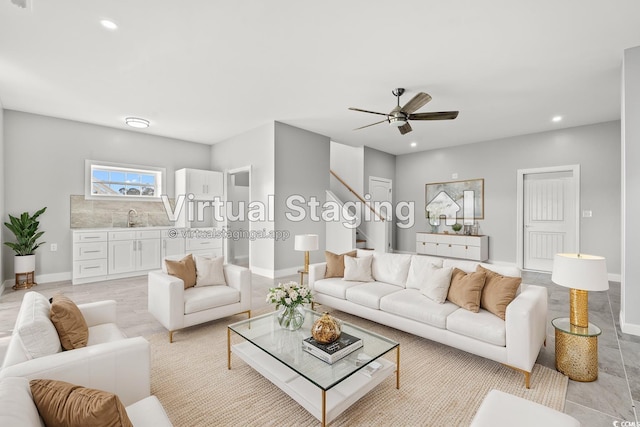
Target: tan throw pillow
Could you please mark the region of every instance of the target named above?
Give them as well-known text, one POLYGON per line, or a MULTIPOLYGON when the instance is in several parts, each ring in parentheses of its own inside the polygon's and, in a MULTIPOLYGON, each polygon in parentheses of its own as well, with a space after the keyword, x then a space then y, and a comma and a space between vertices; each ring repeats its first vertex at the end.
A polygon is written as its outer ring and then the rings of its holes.
POLYGON ((345 256, 356 257, 357 252, 358 251, 354 250, 349 252, 338 255, 329 251, 325 251, 326 269, 324 278, 343 277, 345 268, 344 259, 345 256))
POLYGON ((83 315, 75 303, 67 297, 61 294, 55 294, 51 301, 50 318, 58 334, 63 349, 68 350, 79 348, 86 347, 89 334, 87 325, 83 315))
POLYGON ((167 273, 183 280, 185 289, 195 286, 196 282, 196 268, 195 263, 191 254, 178 261, 174 261, 165 259, 165 264, 167 269, 167 273))
POLYGON ((103 391, 82 387, 61 381, 44 379, 37 379, 29 381, 34 402, 46 426, 87 427, 85 426, 133 427, 125 408, 117 395, 103 391))
POLYGON ((521 277, 516 277, 504 276, 483 267, 479 265, 475 271, 486 273, 486 278, 484 287, 482 291, 481 300, 481 307, 488 311, 505 320, 506 307, 515 297, 518 289, 522 281, 521 277))
POLYGON ((194 255, 194 259, 196 268, 196 287, 222 285, 226 285, 226 281, 223 267, 224 261, 224 257, 209 257, 194 255))
POLYGON ((466 273, 458 268, 454 268, 451 278, 451 282, 448 293, 447 299, 457 305, 472 312, 479 312, 482 290, 485 282, 486 274, 483 272, 478 272, 466 273))

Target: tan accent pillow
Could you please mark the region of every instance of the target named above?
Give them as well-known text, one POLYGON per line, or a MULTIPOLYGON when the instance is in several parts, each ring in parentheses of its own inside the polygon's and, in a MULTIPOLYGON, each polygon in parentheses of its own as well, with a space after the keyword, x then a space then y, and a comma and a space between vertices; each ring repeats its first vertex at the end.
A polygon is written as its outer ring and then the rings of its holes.
POLYGON ((344 276, 344 268, 345 270, 344 257, 347 256, 352 257, 356 257, 357 252, 358 251, 354 250, 349 252, 338 255, 329 251, 325 251, 326 267, 325 278, 340 277, 340 278, 344 276))
POLYGON ((486 277, 486 273, 476 271, 468 274, 458 268, 454 268, 451 278, 451 282, 448 293, 447 299, 457 305, 472 312, 479 312, 482 291, 486 277))
POLYGON ((30 387, 34 402, 46 426, 87 427, 85 426, 133 427, 125 408, 117 395, 103 391, 82 387, 61 381, 44 379, 30 380, 30 387))
POLYGON ((87 325, 83 315, 75 303, 67 297, 61 294, 55 294, 51 300, 50 315, 51 320, 58 334, 63 349, 68 350, 79 348, 86 347, 89 334, 87 325))
POLYGON ((196 282, 196 267, 191 253, 180 260, 176 261, 165 259, 165 264, 167 269, 167 273, 183 280, 185 289, 195 286, 196 282))
POLYGON ((490 312, 505 320, 506 307, 515 297, 518 289, 522 281, 521 277, 516 277, 504 276, 483 267, 479 265, 476 270, 478 272, 483 271, 486 275, 485 284, 481 296, 481 307, 490 312))

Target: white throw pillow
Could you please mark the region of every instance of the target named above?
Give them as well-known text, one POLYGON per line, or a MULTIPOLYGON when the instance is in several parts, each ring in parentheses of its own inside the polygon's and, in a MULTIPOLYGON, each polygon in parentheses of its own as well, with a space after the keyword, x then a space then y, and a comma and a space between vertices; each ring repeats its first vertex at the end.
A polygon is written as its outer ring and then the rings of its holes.
POLYGON ((226 285, 226 282, 223 269, 224 257, 215 257, 211 258, 197 255, 194 256, 196 267, 196 287, 220 285, 226 285))
POLYGON ((429 277, 431 271, 429 268, 430 266, 443 267, 443 259, 424 255, 413 255, 411 261, 406 284, 406 288, 420 290, 424 285, 429 277))
POLYGON ((375 280, 377 281, 404 287, 407 280, 407 277, 411 261, 411 255, 407 254, 397 254, 374 252, 372 264, 372 274, 375 280))
POLYGON ((371 267, 373 256, 361 257, 362 258, 344 256, 345 267, 343 280, 369 282, 374 281, 371 271, 371 267))
POLYGON ((440 268, 432 264, 428 267, 429 271, 428 277, 424 285, 420 291, 423 295, 440 304, 444 303, 447 297, 450 285, 452 272, 453 268, 447 267, 440 268))

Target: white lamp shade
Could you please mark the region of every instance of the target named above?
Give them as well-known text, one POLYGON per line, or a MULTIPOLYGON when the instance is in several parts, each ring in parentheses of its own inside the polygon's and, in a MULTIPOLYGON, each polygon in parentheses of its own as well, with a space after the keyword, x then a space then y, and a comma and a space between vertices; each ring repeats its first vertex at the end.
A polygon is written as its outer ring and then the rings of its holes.
POLYGON ((298 251, 313 251, 319 249, 319 239, 318 235, 314 234, 305 234, 301 235, 296 235, 294 243, 294 249, 298 251))
POLYGON ((604 291, 609 289, 609 285, 606 264, 606 260, 604 257, 584 254, 573 254, 561 253, 555 255, 554 259, 552 276, 551 280, 558 285, 570 288, 588 291, 604 291))

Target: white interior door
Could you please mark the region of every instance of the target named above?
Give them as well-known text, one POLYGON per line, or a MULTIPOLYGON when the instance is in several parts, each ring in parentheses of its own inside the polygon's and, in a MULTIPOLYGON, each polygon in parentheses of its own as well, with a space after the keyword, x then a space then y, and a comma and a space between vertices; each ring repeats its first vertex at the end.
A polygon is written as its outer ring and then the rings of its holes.
POLYGON ((391 236, 392 210, 392 181, 388 179, 369 176, 369 193, 371 202, 375 209, 386 221, 370 221, 367 228, 368 237, 371 241, 370 246, 379 251, 388 252, 391 250, 391 236))
POLYGON ((523 174, 523 268, 533 270, 551 272, 553 265, 553 258, 556 253, 573 252, 578 251, 577 210, 577 178, 572 170, 558 171, 523 174))
POLYGON ((229 171, 225 175, 225 186, 226 190, 225 194, 228 207, 227 213, 229 214, 225 223, 225 234, 233 236, 224 240, 224 251, 226 263, 250 267, 250 240, 249 235, 251 227, 251 222, 247 219, 248 206, 251 200, 250 184, 251 180, 251 166, 247 166, 229 171))

